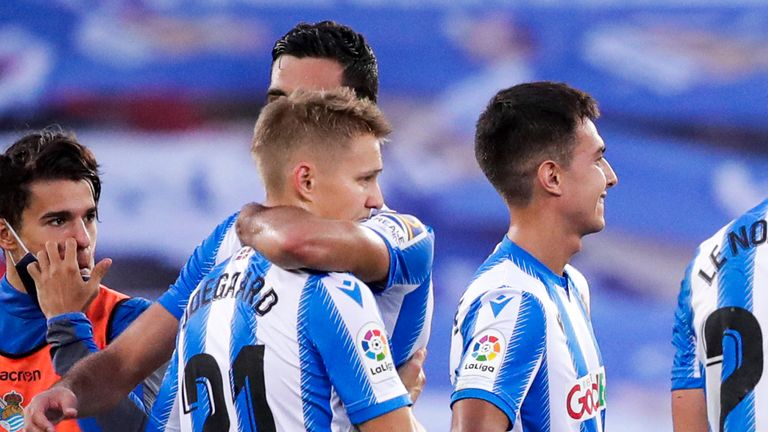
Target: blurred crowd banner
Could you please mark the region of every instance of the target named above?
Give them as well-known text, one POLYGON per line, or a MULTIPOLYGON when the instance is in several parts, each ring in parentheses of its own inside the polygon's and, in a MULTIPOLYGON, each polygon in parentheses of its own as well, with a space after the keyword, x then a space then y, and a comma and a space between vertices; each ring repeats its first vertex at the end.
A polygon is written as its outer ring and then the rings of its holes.
POLYGON ((429 96, 453 90, 456 98, 475 84, 495 89, 508 83, 511 77, 567 81, 588 89, 600 100, 604 111, 619 115, 666 121, 733 124, 765 129, 768 61, 768 4, 756 1, 704 1, 693 7, 682 1, 482 1, 282 0, 135 0, 95 2, 82 0, 10 0, 0 3, 0 116, 22 118, 51 107, 76 110, 98 98, 122 99, 125 104, 160 95, 167 100, 241 98, 262 94, 269 74, 271 44, 298 21, 312 21, 331 18, 351 25, 366 35, 381 59, 382 90, 387 93, 429 96))

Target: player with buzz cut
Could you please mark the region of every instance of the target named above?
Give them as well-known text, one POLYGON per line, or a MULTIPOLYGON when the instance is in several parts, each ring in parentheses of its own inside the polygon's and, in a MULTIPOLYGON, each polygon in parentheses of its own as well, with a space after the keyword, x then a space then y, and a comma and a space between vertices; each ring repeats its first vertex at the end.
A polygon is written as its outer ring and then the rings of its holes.
POLYGON ((510 212, 509 229, 501 242, 478 270, 460 301, 454 324, 451 348, 453 431, 605 431, 605 374, 599 349, 591 325, 588 286, 584 276, 567 263, 581 248, 582 236, 604 229, 604 199, 608 190, 618 182, 617 177, 604 156, 605 146, 593 122, 599 116, 596 102, 587 94, 561 83, 539 82, 517 85, 496 94, 478 120, 475 143, 475 155, 483 172, 504 200, 510 212))
POLYGON ((752 432, 768 430, 768 382, 765 371, 768 354, 768 290, 768 250, 765 245, 768 237, 768 201, 764 201, 729 223, 700 245, 685 274, 679 294, 672 339, 676 351, 671 374, 673 427, 675 432, 752 432))
MULTIPOLYGON (((412 216, 388 211, 380 212, 362 224, 354 221, 328 219, 325 213, 314 214, 289 206, 266 208, 253 204, 225 219, 195 250, 182 270, 177 281, 108 349, 79 363, 57 385, 30 403, 26 416, 36 418, 40 425, 49 424, 44 413, 60 413, 68 417, 102 412, 119 401, 137 382, 170 359, 181 318, 192 291, 207 273, 245 244, 254 247, 271 261, 285 268, 310 268, 328 271, 350 271, 366 283, 373 291, 387 331, 392 337, 392 348, 396 366, 414 401, 424 385, 422 366, 430 330, 433 301, 431 275, 434 239, 433 230, 412 216)), ((378 72, 376 58, 362 36, 350 28, 330 21, 311 24, 298 24, 274 44, 269 99, 273 101, 299 88, 320 90, 347 87, 352 88, 358 97, 376 101, 378 85, 378 72)), ((371 179, 361 178, 359 184, 364 184, 371 179)))
MULTIPOLYGON (((181 321, 175 357, 170 366, 158 400, 161 404, 166 396, 174 404, 168 419, 157 419, 157 430, 203 431, 349 431, 354 423, 362 431, 406 431, 414 429, 407 391, 398 377, 383 322, 373 296, 363 282, 350 274, 289 270, 278 267, 247 245, 212 270, 192 294, 181 321)), ((299 91, 273 102, 263 110, 255 127, 252 151, 266 187, 266 206, 294 206, 325 217, 356 221, 383 204, 377 178, 382 169, 380 143, 391 129, 382 114, 371 101, 357 99, 349 88, 323 92, 299 91)))

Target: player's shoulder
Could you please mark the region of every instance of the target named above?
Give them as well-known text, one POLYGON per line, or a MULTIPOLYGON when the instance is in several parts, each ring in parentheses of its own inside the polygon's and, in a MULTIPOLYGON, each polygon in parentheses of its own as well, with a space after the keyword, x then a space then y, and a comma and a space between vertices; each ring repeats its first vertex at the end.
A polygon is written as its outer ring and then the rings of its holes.
POLYGON ((329 301, 334 304, 339 308, 367 309, 376 308, 375 304, 375 300, 370 288, 361 280, 349 273, 337 272, 308 272, 308 280, 305 289, 310 290, 307 294, 316 298, 324 302, 329 301))
POLYGON ((366 220, 362 222, 363 225, 381 234, 386 238, 391 239, 394 245, 402 248, 415 243, 426 242, 434 242, 434 236, 432 228, 425 224, 416 216, 409 214, 401 213, 387 209, 376 213, 366 220))

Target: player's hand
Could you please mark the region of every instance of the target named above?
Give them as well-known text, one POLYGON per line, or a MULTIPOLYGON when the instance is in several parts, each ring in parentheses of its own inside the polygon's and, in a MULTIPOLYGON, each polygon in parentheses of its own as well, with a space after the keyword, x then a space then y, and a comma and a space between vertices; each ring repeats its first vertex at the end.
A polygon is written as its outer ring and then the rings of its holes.
POLYGON ((104 259, 95 265, 87 282, 83 280, 77 258, 77 242, 71 237, 65 241, 63 247, 64 254, 62 259, 59 242, 53 241, 46 242, 45 248, 37 254, 37 262, 29 264, 28 270, 36 285, 41 309, 48 319, 64 313, 85 311, 98 292, 99 284, 111 265, 111 259, 104 259))
POLYGON ((73 392, 64 387, 52 387, 52 388, 35 396, 24 410, 24 418, 25 432, 55 432, 55 425, 63 420, 76 418, 77 414, 77 398, 73 392))
POLYGON ((423 369, 424 362, 426 358, 427 352, 425 348, 421 348, 415 352, 409 360, 398 369, 398 373, 402 381, 408 392, 412 402, 415 404, 422 391, 424 386, 426 383, 426 376, 423 369))
POLYGON ((236 232, 240 240, 242 245, 250 245, 254 242, 254 238, 258 233, 259 225, 252 220, 255 217, 262 211, 268 208, 256 202, 246 204, 242 207, 236 222, 236 232))

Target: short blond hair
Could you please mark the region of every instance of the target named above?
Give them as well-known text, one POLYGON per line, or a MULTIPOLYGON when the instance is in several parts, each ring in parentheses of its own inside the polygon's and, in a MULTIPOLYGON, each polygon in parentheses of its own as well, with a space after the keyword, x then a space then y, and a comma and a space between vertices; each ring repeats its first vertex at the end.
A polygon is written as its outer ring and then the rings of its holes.
POLYGON ((391 131, 391 126, 377 106, 368 99, 358 99, 353 90, 343 87, 334 90, 310 91, 299 89, 287 96, 279 98, 267 105, 262 111, 255 125, 251 151, 268 190, 282 187, 286 165, 296 150, 310 146, 319 155, 332 156, 337 151, 346 149, 353 139, 369 133, 382 142, 391 131))

